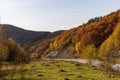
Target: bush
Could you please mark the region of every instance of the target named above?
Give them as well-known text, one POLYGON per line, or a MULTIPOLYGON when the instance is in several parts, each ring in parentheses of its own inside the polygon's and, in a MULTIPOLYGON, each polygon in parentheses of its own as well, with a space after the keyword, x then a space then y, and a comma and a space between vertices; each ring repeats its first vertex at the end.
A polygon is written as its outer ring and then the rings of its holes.
POLYGON ((82 58, 93 58, 91 59, 96 58, 97 58, 97 49, 93 44, 89 44, 91 45, 88 45, 82 49, 81 48, 82 54, 81 52, 82 58))
POLYGON ((25 61, 23 62, 29 61, 29 57, 27 53, 24 49, 19 46, 21 45, 19 45, 11 38, 10 37, 7 41, 8 53, 7 59, 5 60, 19 63, 25 61))

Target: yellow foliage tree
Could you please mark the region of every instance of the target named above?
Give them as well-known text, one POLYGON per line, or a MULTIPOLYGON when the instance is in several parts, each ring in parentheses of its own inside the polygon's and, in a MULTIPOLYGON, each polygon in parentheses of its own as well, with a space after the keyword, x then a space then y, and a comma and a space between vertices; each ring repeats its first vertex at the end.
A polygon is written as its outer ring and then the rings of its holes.
POLYGON ((97 58, 97 53, 98 55, 97 50, 97 48, 93 45, 95 44, 88 44, 87 46, 81 49, 82 53, 81 52, 82 58, 91 59, 92 58, 93 59, 97 58))
POLYGON ((100 59, 101 59, 112 61, 109 59, 113 59, 112 60, 116 58, 118 56, 118 52, 120 49, 120 23, 118 23, 112 35, 110 36, 109 37, 101 46, 99 51, 99 55, 98 55, 100 59))
POLYGON ((81 54, 81 46, 80 42, 78 42, 75 47, 77 55, 77 57, 81 57, 80 52, 81 54))

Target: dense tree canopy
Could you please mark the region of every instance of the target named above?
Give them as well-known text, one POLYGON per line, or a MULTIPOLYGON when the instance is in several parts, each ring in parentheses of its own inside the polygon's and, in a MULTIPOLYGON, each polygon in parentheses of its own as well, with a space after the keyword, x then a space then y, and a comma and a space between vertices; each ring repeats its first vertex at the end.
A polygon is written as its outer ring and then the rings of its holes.
POLYGON ((94 19, 89 20, 88 22, 90 21, 90 23, 88 23, 82 25, 72 29, 68 30, 64 32, 60 35, 56 37, 52 43, 50 44, 51 46, 46 50, 50 50, 46 53, 52 52, 51 51, 55 50, 59 51, 59 53, 65 48, 71 46, 73 50, 75 50, 78 55, 76 56, 79 57, 83 54, 80 54, 84 52, 83 51, 82 49, 88 48, 87 46, 92 44, 93 46, 94 44, 95 48, 99 48, 104 41, 112 34, 115 29, 117 24, 118 24, 119 21, 120 23, 120 10, 119 10, 115 12, 113 12, 110 14, 103 17, 99 17, 94 19))

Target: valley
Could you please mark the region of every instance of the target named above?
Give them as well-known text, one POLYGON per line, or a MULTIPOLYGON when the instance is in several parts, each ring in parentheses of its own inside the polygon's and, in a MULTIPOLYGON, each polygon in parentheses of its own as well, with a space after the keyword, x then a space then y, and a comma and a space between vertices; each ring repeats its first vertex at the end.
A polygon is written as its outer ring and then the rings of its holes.
POLYGON ((120 10, 116 10, 118 11, 113 12, 101 17, 96 17, 91 19, 87 22, 80 25, 67 30, 59 30, 54 32, 46 31, 33 31, 27 30, 8 24, 1 24, 0 27, 0 80, 120 80, 120 10))

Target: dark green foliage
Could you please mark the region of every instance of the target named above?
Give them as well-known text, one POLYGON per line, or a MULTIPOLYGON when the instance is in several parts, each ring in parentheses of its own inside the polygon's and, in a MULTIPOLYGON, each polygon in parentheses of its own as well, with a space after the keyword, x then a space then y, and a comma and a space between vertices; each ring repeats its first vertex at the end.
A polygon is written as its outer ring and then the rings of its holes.
POLYGON ((93 18, 89 20, 88 20, 87 24, 88 24, 99 21, 102 17, 97 17, 93 18))

